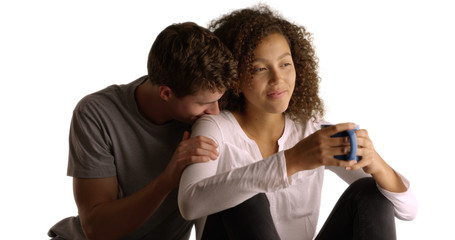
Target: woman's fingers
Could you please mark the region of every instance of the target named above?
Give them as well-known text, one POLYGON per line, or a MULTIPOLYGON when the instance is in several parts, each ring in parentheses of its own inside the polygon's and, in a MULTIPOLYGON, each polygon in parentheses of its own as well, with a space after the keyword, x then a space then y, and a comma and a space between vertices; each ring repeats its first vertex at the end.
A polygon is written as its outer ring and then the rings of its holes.
POLYGON ((345 131, 350 130, 356 129, 357 125, 354 123, 341 123, 339 124, 334 125, 321 129, 320 131, 326 135, 331 136, 336 134, 337 133, 345 131))

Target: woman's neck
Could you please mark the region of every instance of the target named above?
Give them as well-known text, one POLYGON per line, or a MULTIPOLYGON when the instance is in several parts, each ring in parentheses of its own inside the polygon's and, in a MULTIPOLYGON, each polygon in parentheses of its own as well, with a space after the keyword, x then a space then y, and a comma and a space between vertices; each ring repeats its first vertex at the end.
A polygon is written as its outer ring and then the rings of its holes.
POLYGON ((280 139, 284 131, 285 123, 285 118, 284 114, 264 114, 260 115, 244 112, 242 113, 233 113, 238 122, 242 129, 245 133, 250 139, 254 140, 260 151, 262 158, 264 159, 277 152, 278 152, 279 148, 278 140, 280 139))
POLYGON ((277 141, 282 135, 284 130, 285 122, 285 117, 283 113, 275 114, 267 113, 258 115, 248 111, 245 111, 241 113, 235 112, 233 114, 241 127, 248 137, 256 141, 277 141))

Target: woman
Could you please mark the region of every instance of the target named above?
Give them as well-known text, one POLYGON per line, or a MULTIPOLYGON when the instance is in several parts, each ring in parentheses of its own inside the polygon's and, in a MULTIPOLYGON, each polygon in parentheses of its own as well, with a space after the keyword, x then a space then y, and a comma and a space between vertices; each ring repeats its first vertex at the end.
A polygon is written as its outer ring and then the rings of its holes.
POLYGON ((274 13, 265 6, 235 11, 213 22, 210 27, 221 40, 229 47, 238 62, 239 84, 226 93, 220 102, 223 111, 218 116, 204 116, 193 127, 193 136, 203 135, 211 138, 218 144, 220 154, 217 160, 207 163, 190 165, 183 173, 179 191, 179 205, 183 216, 188 219, 197 219, 197 238, 231 238, 232 224, 252 217, 254 222, 238 232, 243 235, 250 230, 259 229, 267 234, 256 238, 285 239, 312 239, 315 235, 319 211, 324 170, 331 170, 351 185, 341 198, 316 239, 350 239, 355 236, 360 239, 395 239, 394 216, 407 220, 414 219, 417 209, 417 204, 406 179, 394 171, 376 152, 366 130, 357 130, 359 162, 338 160, 333 156, 346 154, 350 148, 347 138, 331 138, 335 133, 356 128, 355 124, 350 123, 340 124, 322 129, 323 104, 318 95, 317 61, 310 40, 310 34, 302 27, 292 24, 274 13), (242 210, 240 216, 233 212, 243 208, 265 212, 265 216, 242 210), (258 207, 265 199, 267 208, 258 207))

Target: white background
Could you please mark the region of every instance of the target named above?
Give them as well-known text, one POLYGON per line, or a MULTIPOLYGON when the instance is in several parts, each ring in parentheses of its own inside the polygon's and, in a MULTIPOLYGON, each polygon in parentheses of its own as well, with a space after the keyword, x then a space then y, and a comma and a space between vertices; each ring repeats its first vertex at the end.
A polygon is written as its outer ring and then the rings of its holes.
MULTIPOLYGON (((0 239, 46 239, 46 231, 60 219, 77 214, 72 194, 71 178, 66 176, 69 124, 74 105, 85 95, 115 83, 127 83, 145 74, 148 51, 156 36, 165 27, 175 22, 193 21, 205 27, 213 19, 232 10, 253 5, 256 1, 235 0, 223 1, 91 1, 2 1, 0 3, 0 94, 0 239)), ((453 224, 455 195, 451 193, 454 186, 454 112, 453 107, 454 99, 455 9, 448 1, 435 0, 421 1, 301 1, 297 4, 291 1, 276 0, 267 2, 288 19, 304 26, 314 34, 314 44, 320 61, 321 93, 327 108, 326 120, 334 123, 352 121, 369 130, 377 151, 396 169, 409 179, 421 205, 417 218, 411 222, 396 221, 399 239, 448 239, 453 236, 453 224)), ((324 187, 320 224, 322 223, 346 185, 329 174, 324 187)))

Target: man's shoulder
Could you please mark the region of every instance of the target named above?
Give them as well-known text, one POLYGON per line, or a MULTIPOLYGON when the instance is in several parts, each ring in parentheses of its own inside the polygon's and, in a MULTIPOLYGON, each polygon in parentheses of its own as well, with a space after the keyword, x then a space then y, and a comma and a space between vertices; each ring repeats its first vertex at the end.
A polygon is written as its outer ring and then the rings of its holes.
POLYGON ((110 90, 116 85, 111 85, 111 86, 93 93, 91 93, 83 97, 77 104, 74 109, 74 111, 79 112, 84 112, 96 109, 106 108, 107 106, 111 104, 112 100, 112 94, 109 93, 113 90, 110 90))
POLYGON ((89 108, 96 108, 98 107, 105 108, 111 105, 117 105, 120 103, 127 103, 129 99, 134 99, 134 89, 144 81, 148 76, 143 76, 129 83, 123 84, 113 84, 95 92, 89 94, 85 96, 80 100, 76 106, 75 110, 83 110, 89 108))

